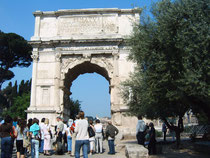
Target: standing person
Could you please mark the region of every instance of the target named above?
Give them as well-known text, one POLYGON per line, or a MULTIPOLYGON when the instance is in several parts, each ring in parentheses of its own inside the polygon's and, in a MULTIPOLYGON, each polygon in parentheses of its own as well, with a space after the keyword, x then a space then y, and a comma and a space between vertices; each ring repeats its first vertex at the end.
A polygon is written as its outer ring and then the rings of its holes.
POLYGON ((146 128, 145 123, 142 119, 142 116, 138 116, 138 122, 136 128, 136 135, 138 143, 138 144, 143 145, 144 145, 145 139, 145 130, 146 128))
POLYGON ((166 140, 166 136, 167 128, 165 123, 163 121, 162 128, 163 135, 164 143, 166 140))
POLYGON ((67 136, 66 134, 67 126, 67 121, 64 121, 63 117, 62 119, 64 126, 62 133, 63 139, 62 143, 63 145, 63 151, 66 152, 67 136))
POLYGON ((10 133, 13 132, 12 125, 12 118, 10 116, 6 116, 6 117, 3 124, 0 126, 0 130, 1 144, 1 158, 12 158, 13 144, 13 139, 11 137, 10 133))
POLYGON ((22 119, 18 121, 18 125, 16 126, 17 134, 16 142, 17 154, 17 158, 21 158, 19 157, 24 158, 25 156, 26 149, 27 148, 23 147, 23 138, 27 139, 27 135, 28 129, 26 125, 26 121, 23 119, 22 119))
POLYGON ((40 153, 44 153, 43 149, 44 145, 44 131, 43 131, 45 124, 44 125, 45 119, 46 118, 42 118, 41 121, 40 125, 38 126, 40 126, 41 136, 41 141, 40 145, 39 150, 40 153))
POLYGON ((70 119, 68 121, 68 126, 66 130, 67 140, 67 148, 68 154, 72 155, 71 154, 72 148, 72 134, 71 129, 70 129, 73 123, 73 121, 74 120, 70 119))
POLYGON ((149 144, 148 145, 149 155, 155 155, 156 153, 156 137, 154 125, 152 122, 149 124, 150 129, 149 132, 149 144))
MULTIPOLYGON (((29 133, 30 128, 32 125, 32 121, 33 121, 31 117, 29 120, 28 118, 28 124, 27 125, 28 131, 27 136, 30 142, 31 142, 30 131, 29 133)), ((29 145, 27 149, 27 154, 30 154, 31 152, 31 145, 29 145)))
POLYGON ((100 150, 101 155, 103 152, 103 128, 102 124, 101 124, 99 119, 97 119, 96 122, 95 127, 94 125, 96 136, 95 134, 96 144, 96 153, 99 153, 99 148, 100 150))
POLYGON ((57 124, 56 132, 57 134, 56 135, 57 139, 56 137, 57 147, 57 154, 62 155, 63 154, 63 150, 62 141, 63 137, 62 132, 64 128, 64 125, 61 117, 59 116, 56 118, 58 123, 57 124))
POLYGON ((13 126, 16 128, 17 127, 18 119, 19 118, 15 117, 13 119, 13 126))
POLYGON ((43 128, 44 142, 43 151, 44 149, 44 155, 50 156, 49 150, 50 152, 51 149, 51 137, 50 133, 51 133, 49 122, 49 119, 47 118, 45 118, 45 120, 43 128))
POLYGON ((84 120, 84 115, 85 115, 83 111, 80 111, 79 114, 80 119, 77 122, 76 120, 75 130, 76 136, 75 153, 75 158, 80 158, 80 150, 82 146, 83 152, 83 158, 88 158, 88 147, 89 143, 88 128, 88 122, 85 118, 84 120))
POLYGON ((79 115, 76 115, 75 119, 73 123, 73 125, 72 123, 70 130, 71 128, 72 138, 72 149, 71 156, 74 156, 75 154, 75 143, 76 139, 75 126, 76 123, 79 119, 79 115))
POLYGON ((109 150, 108 154, 114 155, 115 153, 115 148, 114 143, 115 137, 119 132, 119 131, 114 125, 113 126, 111 121, 110 121, 108 121, 108 124, 105 131, 106 135, 108 139, 108 142, 109 150))
POLYGON ((90 147, 90 154, 91 156, 94 152, 95 142, 95 129, 93 123, 93 122, 91 119, 89 122, 89 127, 87 128, 91 128, 94 133, 93 132, 92 136, 90 136, 90 132, 89 131, 89 135, 90 139, 89 137, 90 147))
POLYGON ((34 118, 32 122, 32 126, 30 128, 29 133, 30 131, 31 141, 31 156, 32 158, 36 157, 34 158, 39 158, 39 142, 41 138, 41 133, 39 124, 39 120, 36 118, 34 118))

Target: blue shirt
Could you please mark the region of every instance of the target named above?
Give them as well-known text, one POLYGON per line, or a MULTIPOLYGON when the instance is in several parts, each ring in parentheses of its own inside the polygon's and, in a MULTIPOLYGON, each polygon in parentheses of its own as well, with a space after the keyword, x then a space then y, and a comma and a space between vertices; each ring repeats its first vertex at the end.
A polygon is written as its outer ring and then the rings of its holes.
POLYGON ((33 135, 36 136, 39 132, 40 128, 38 124, 36 123, 34 123, 30 128, 30 133, 31 131, 33 135))
POLYGON ((145 123, 143 120, 138 120, 138 122, 136 128, 136 133, 140 132, 144 132, 146 128, 145 123))

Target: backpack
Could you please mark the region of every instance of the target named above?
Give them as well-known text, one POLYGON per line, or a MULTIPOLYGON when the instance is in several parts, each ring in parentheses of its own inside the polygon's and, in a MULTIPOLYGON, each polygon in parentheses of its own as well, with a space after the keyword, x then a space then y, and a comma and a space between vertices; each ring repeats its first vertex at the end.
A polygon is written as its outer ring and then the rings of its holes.
POLYGON ((12 129, 10 133, 11 138, 13 139, 17 138, 17 136, 15 126, 12 126, 12 129))
POLYGON ((95 136, 95 132, 92 127, 89 126, 88 129, 88 133, 90 138, 94 136, 95 136))

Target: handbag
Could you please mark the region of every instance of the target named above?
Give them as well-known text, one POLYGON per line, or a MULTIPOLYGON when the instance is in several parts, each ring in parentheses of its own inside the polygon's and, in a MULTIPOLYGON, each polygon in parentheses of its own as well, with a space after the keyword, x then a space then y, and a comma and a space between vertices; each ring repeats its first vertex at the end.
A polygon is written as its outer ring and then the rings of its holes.
POLYGON ((95 133, 92 127, 89 126, 88 129, 88 133, 90 138, 95 136, 95 133))
POLYGON ((30 142, 28 138, 23 137, 23 147, 25 148, 29 147, 31 143, 30 142))

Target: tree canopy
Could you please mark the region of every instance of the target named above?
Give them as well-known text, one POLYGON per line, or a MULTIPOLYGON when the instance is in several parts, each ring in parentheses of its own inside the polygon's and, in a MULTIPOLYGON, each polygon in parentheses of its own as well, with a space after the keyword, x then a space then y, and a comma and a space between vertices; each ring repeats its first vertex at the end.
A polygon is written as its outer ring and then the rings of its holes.
MULTIPOLYGON (((126 83, 131 89, 133 94, 133 98, 129 103, 132 112, 142 112, 150 117, 162 117, 182 115, 190 108, 198 107, 204 110, 206 109, 210 109, 210 87, 209 83, 210 73, 210 56, 209 52, 210 36, 209 21, 210 17, 209 0, 177 0, 173 1, 167 0, 162 0, 153 7, 152 12, 154 16, 154 20, 145 20, 139 25, 134 28, 134 32, 128 42, 131 47, 131 53, 129 58, 137 63, 136 71, 133 75, 131 80, 126 83), (155 105, 159 110, 159 112, 153 109, 155 105), (145 113, 148 108, 149 112, 145 113)), ((129 90, 124 93, 126 98, 128 98, 129 90)))
POLYGON ((129 80, 124 83, 125 88, 123 94, 129 107, 131 114, 136 115, 140 114, 148 118, 153 119, 159 118, 164 120, 168 117, 178 117, 181 119, 187 110, 192 109, 199 114, 200 109, 210 118, 210 86, 209 82, 210 74, 210 55, 209 51, 210 37, 210 29, 209 25, 210 13, 210 0, 163 0, 156 3, 152 8, 153 20, 145 19, 135 26, 133 34, 128 41, 128 45, 131 46, 131 51, 129 59, 137 63, 136 69, 129 80))
POLYGON ((14 77, 14 76, 13 72, 8 69, 10 69, 17 66, 24 67, 28 67, 31 63, 32 60, 30 56, 31 55, 32 47, 27 42, 24 38, 14 33, 3 33, 1 30, 0 33, 0 91, 1 89, 1 85, 2 85, 4 81, 9 80, 14 77))

